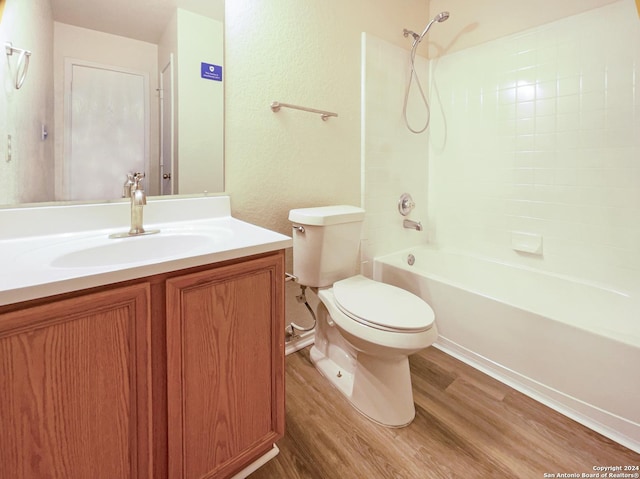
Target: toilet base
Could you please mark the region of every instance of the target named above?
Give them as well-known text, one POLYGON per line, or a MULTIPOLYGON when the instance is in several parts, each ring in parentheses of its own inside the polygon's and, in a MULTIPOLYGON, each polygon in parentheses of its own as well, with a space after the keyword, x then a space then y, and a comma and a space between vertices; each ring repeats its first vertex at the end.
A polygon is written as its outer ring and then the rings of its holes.
POLYGON ((404 427, 411 423, 415 415, 408 357, 403 355, 392 359, 387 357, 383 360, 358 352, 351 369, 348 364, 339 364, 330 357, 334 354, 340 356, 340 352, 346 356, 350 355, 335 344, 330 344, 331 354, 327 355, 322 350, 328 351, 323 347, 312 346, 309 357, 316 367, 349 401, 356 409, 368 418, 381 425, 388 427, 404 427))

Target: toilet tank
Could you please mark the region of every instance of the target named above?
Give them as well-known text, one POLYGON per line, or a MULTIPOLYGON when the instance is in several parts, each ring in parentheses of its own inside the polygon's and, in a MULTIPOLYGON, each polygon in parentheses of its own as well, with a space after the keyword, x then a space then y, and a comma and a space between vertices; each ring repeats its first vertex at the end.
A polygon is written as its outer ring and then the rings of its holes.
POLYGON ((290 211, 289 218, 293 226, 293 273, 299 283, 306 286, 315 287, 327 287, 339 280, 344 279, 359 273, 359 251, 361 231, 365 211, 357 207, 346 205, 294 209, 290 211))

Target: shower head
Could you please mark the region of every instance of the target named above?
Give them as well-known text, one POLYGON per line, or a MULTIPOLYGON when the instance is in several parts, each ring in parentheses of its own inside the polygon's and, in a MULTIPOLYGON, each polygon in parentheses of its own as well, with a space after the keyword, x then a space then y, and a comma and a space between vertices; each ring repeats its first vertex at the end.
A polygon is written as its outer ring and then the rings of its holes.
POLYGON ((424 30, 419 36, 418 43, 423 40, 421 39, 425 36, 432 25, 432 24, 436 22, 441 23, 447 20, 450 16, 449 12, 445 11, 446 12, 441 12, 436 15, 427 25, 424 30))
POLYGON ((446 21, 449 17, 450 16, 449 12, 445 11, 438 14, 434 17, 434 20, 441 23, 442 22, 446 21))

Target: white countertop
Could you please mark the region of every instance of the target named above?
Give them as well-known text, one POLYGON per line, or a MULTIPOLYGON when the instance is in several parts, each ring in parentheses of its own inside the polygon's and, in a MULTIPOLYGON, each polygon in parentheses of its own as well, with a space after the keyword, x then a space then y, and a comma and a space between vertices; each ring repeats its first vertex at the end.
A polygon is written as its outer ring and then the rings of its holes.
POLYGON ((292 240, 287 236, 238 220, 230 215, 230 203, 228 196, 159 200, 149 200, 144 212, 145 217, 144 226, 147 230, 160 228, 160 235, 115 239, 108 239, 109 234, 129 230, 129 202, 123 202, 89 205, 49 206, 0 210, 0 305, 4 305, 107 284, 283 249, 292 246, 292 240), (204 243, 179 242, 180 246, 153 257, 122 261, 117 264, 108 259, 92 258, 88 265, 76 264, 60 266, 56 258, 86 248, 99 252, 102 246, 110 247, 118 242, 123 246, 135 248, 140 245, 157 248, 157 238, 164 234, 188 235, 191 231, 211 233, 211 240, 204 243))

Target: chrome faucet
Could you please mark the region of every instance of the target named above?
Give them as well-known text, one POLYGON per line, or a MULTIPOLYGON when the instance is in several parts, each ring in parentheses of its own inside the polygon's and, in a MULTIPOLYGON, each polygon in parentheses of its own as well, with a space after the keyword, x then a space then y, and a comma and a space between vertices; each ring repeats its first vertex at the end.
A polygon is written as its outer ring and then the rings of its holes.
POLYGON ((138 235, 146 233, 143 227, 143 208, 146 204, 146 195, 141 183, 145 176, 145 173, 135 173, 133 179, 134 183, 131 187, 131 226, 129 231, 129 235, 138 235))
POLYGON ((129 173, 123 189, 123 196, 130 198, 131 212, 131 221, 130 230, 126 233, 118 233, 108 236, 111 238, 119 238, 157 233, 161 230, 145 230, 143 226, 143 206, 146 205, 146 195, 142 185, 142 181, 145 177, 145 173, 129 173))
POLYGON ((414 229, 417 231, 422 231, 423 229, 421 222, 417 222, 409 219, 404 219, 403 222, 403 227, 409 229, 414 229))

